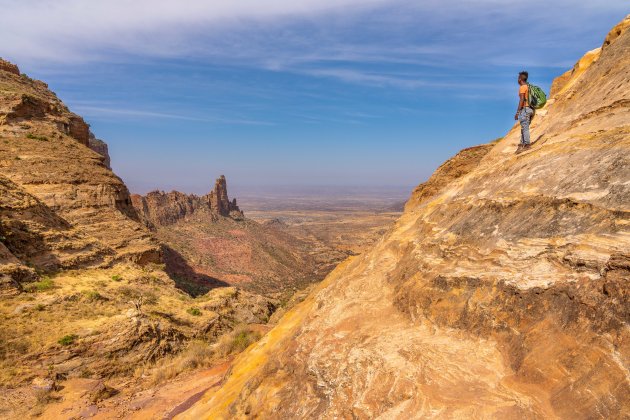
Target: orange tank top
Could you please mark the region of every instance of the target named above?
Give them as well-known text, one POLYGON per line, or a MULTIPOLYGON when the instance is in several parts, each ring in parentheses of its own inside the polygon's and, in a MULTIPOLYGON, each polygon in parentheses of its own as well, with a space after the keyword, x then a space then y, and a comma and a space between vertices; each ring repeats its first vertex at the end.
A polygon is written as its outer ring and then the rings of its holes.
POLYGON ((528 85, 526 84, 519 86, 519 99, 521 94, 524 94, 524 98, 525 98, 524 102, 524 106, 528 107, 529 106, 528 99, 528 85))

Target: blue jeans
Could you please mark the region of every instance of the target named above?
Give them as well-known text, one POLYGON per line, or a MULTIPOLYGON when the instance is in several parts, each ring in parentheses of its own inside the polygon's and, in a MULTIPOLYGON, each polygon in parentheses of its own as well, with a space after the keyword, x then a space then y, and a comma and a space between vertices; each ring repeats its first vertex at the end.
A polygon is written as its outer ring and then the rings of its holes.
POLYGON ((528 107, 524 107, 518 114, 518 119, 520 123, 521 127, 521 145, 530 145, 530 133, 529 128, 531 120, 533 116, 533 112, 532 108, 528 107))

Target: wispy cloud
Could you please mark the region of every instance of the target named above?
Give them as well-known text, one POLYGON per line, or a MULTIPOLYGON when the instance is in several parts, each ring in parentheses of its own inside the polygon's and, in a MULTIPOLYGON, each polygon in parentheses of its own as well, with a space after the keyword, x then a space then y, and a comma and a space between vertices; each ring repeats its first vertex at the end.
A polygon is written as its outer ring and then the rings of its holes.
POLYGON ((572 0, 530 0, 526 2, 497 0, 272 0, 268 1, 250 0, 218 1, 192 0, 177 2, 166 0, 2 0, 0 19, 1 54, 18 61, 36 60, 59 63, 110 60, 117 56, 138 57, 194 57, 246 63, 279 70, 305 63, 332 61, 360 63, 398 63, 425 64, 462 60, 475 54, 482 59, 493 54, 500 47, 519 42, 540 42, 535 36, 544 32, 562 33, 565 28, 584 26, 593 16, 610 11, 627 12, 627 0, 607 0, 596 5, 572 0), (546 10, 523 23, 523 12, 546 10), (498 29, 490 31, 486 26, 489 21, 498 29), (527 37, 521 34, 523 25, 527 25, 527 37))
POLYGON ((178 114, 160 112, 136 109, 130 109, 118 107, 112 107, 87 105, 78 103, 73 105, 73 110, 86 117, 93 118, 106 118, 113 117, 117 119, 123 118, 127 118, 135 120, 142 119, 167 119, 213 123, 233 125, 252 125, 271 126, 276 123, 247 119, 215 117, 200 117, 184 113, 178 114))
POLYGON ((10 0, 1 2, 3 11, 0 17, 0 37, 3 41, 3 54, 20 59, 41 59, 60 62, 104 59, 113 53, 124 53, 153 56, 182 56, 202 51, 208 47, 205 42, 198 44, 195 39, 214 37, 238 27, 248 27, 251 22, 262 22, 274 19, 287 19, 348 9, 357 11, 383 4, 386 0, 303 0, 299 1, 275 0, 262 2, 257 0, 219 1, 189 0, 185 2, 150 0, 96 0, 87 2, 82 0, 41 0, 19 1, 10 0))

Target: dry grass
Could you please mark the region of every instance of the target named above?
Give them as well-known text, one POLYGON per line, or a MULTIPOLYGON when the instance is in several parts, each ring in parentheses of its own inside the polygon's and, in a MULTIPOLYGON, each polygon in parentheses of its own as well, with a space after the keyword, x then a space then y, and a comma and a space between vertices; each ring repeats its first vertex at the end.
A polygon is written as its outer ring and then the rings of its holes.
POLYGON ((223 336, 219 340, 216 345, 216 354, 221 357, 227 357, 241 352, 247 348, 251 344, 261 338, 259 333, 250 329, 246 326, 242 326, 223 336))
MULTIPOLYGON (((240 326, 229 333, 222 336, 217 343, 212 344, 202 341, 193 341, 189 345, 183 352, 172 358, 164 360, 153 368, 150 373, 150 381, 152 385, 160 384, 174 378, 183 372, 193 370, 198 368, 211 366, 220 360, 239 353, 246 349, 249 345, 260 339, 260 334, 246 326, 240 326)), ((136 374, 146 374, 145 369, 137 371, 136 374)))
MULTIPOLYGON (((215 312, 208 310, 189 312, 191 307, 198 308, 224 299, 234 291, 230 288, 217 289, 202 297, 192 298, 174 287, 173 282, 159 267, 141 269, 132 265, 120 265, 110 269, 75 270, 59 273, 32 284, 31 291, 0 300, 0 385, 13 386, 26 383, 35 372, 36 366, 30 367, 17 362, 27 355, 42 359, 41 364, 54 363, 44 360, 48 354, 66 347, 80 350, 84 338, 106 332, 114 322, 124 322, 127 312, 133 308, 133 301, 142 296, 142 312, 156 323, 160 323, 165 327, 176 321, 175 327, 189 337, 211 317, 218 316, 215 312)), ((204 361, 199 345, 190 345, 189 360, 181 362, 187 367, 204 361)))
POLYGON ((185 371, 195 369, 199 367, 204 367, 209 366, 216 360, 214 352, 212 347, 209 343, 201 341, 192 341, 183 352, 172 358, 164 360, 152 369, 150 382, 155 385, 165 382, 175 377, 185 371))

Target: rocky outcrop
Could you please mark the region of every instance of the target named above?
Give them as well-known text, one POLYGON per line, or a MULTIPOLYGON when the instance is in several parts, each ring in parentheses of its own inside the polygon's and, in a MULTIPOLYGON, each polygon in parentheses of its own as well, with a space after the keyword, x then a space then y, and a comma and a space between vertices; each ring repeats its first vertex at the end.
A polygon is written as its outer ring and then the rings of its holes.
POLYGON ((147 227, 165 226, 173 224, 194 214, 200 212, 207 213, 214 217, 223 216, 239 220, 243 218, 243 214, 239 208, 236 199, 229 201, 225 176, 222 176, 216 180, 214 188, 211 192, 204 196, 190 195, 175 191, 167 193, 160 191, 153 191, 144 196, 135 194, 131 197, 133 206, 147 227))
POLYGON ((97 153, 103 157, 103 164, 109 169, 111 169, 111 160, 109 155, 108 146, 104 141, 96 138, 93 133, 90 132, 89 135, 88 144, 89 148, 97 153))
POLYGON ((530 150, 516 155, 519 133, 517 125, 497 143, 461 152, 415 191, 395 227, 370 251, 339 266, 303 303, 290 310, 270 333, 236 360, 228 377, 180 418, 626 418, 630 413, 630 265, 630 31, 622 24, 614 29, 598 56, 558 83, 548 107, 533 120, 532 138, 536 140, 530 150))
POLYGON ((14 74, 19 76, 20 72, 18 66, 5 60, 1 58, 0 59, 0 71, 2 71, 14 74))
POLYGON ((132 203, 140 217, 148 227, 164 226, 172 224, 191 215, 196 211, 201 211, 202 208, 209 209, 209 206, 203 202, 202 198, 193 194, 189 195, 175 191, 167 193, 160 191, 153 191, 143 196, 136 194, 132 194, 132 203))
POLYGON ((2 196, 0 208, 7 249, 22 262, 43 270, 106 265, 118 260, 129 260, 141 263, 160 260, 160 251, 157 243, 140 223, 126 186, 107 166, 106 148, 96 142, 100 148, 98 153, 88 148, 90 135, 88 124, 80 117, 69 110, 44 83, 33 80, 4 64, 0 68, 0 164, 2 196))
POLYGON ((290 293, 322 279, 325 273, 318 271, 322 266, 310 255, 311 247, 306 242, 271 226, 265 226, 244 217, 235 200, 229 200, 225 177, 221 176, 215 183, 214 189, 208 194, 201 196, 185 194, 175 191, 169 192, 155 191, 142 196, 133 194, 132 202, 141 219, 164 245, 163 259, 168 273, 174 278, 180 279, 179 287, 194 296, 207 293, 209 289, 229 285, 258 294, 273 296, 290 293))
POLYGON ((598 60, 600 55, 604 49, 611 45, 625 32, 630 28, 630 17, 627 17, 616 25, 607 35, 602 46, 587 52, 574 66, 574 67, 555 79, 551 85, 550 94, 551 97, 557 96, 558 94, 567 89, 580 78, 580 77, 592 64, 598 60))
POLYGON ((204 199, 209 203, 211 208, 216 210, 217 213, 223 216, 230 216, 234 212, 238 213, 240 210, 237 205, 236 199, 230 201, 228 197, 226 179, 224 175, 222 175, 216 180, 214 188, 204 199))
POLYGON ((102 263, 111 252, 96 240, 83 234, 38 199, 5 177, 0 176, 0 238, 6 250, 10 253, 10 257, 0 258, 0 263, 17 263, 37 267, 42 270, 51 271, 64 268, 81 267, 102 263))

